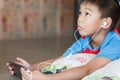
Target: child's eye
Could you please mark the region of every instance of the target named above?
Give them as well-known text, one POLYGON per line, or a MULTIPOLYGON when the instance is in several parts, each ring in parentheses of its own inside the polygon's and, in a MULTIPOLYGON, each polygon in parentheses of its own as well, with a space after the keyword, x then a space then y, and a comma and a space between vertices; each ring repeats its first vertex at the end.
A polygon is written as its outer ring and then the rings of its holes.
POLYGON ((85 14, 86 16, 90 16, 90 13, 86 12, 85 14))
POLYGON ((81 10, 79 13, 80 16, 81 12, 81 10))

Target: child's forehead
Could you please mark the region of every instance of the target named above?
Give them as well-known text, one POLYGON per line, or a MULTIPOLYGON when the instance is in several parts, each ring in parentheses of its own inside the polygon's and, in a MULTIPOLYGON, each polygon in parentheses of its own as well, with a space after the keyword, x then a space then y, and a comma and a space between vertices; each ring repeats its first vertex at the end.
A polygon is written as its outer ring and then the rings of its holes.
POLYGON ((83 3, 80 5, 80 9, 83 9, 81 8, 86 9, 95 10, 99 11, 99 7, 97 5, 87 2, 88 3, 83 3))
POLYGON ((91 7, 89 6, 97 8, 99 7, 95 4, 88 2, 85 2, 81 3, 80 7, 84 6, 88 6, 91 7))

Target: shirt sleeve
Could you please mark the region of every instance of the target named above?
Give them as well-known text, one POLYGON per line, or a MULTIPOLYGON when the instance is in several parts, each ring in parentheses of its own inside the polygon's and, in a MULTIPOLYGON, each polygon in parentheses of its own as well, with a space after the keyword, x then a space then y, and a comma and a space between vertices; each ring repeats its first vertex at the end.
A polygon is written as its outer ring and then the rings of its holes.
POLYGON ((119 49, 120 45, 120 41, 116 41, 110 44, 109 45, 109 46, 104 47, 106 48, 101 49, 97 56, 98 57, 102 57, 112 60, 116 60, 120 58, 120 47, 119 49))
POLYGON ((67 49, 63 55, 63 57, 66 57, 72 54, 76 54, 77 53, 81 50, 82 46, 81 48, 82 42, 81 43, 82 39, 79 39, 79 43, 77 40, 76 42, 72 44, 72 46, 67 49))

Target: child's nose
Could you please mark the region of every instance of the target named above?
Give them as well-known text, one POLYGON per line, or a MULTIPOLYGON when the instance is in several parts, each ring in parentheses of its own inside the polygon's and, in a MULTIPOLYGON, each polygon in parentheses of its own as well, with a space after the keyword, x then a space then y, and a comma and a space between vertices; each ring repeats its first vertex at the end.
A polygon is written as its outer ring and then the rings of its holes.
POLYGON ((79 15, 78 20, 78 24, 83 22, 84 19, 82 15, 79 15))

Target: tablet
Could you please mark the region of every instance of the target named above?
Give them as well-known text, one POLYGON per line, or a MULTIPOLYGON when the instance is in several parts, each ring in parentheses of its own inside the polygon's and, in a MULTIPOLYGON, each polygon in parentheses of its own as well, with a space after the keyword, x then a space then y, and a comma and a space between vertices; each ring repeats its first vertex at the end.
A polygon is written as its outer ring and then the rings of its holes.
POLYGON ((9 61, 9 65, 13 68, 14 74, 16 76, 22 78, 21 71, 20 70, 22 66, 26 71, 27 69, 27 68, 21 65, 11 61, 9 61))

